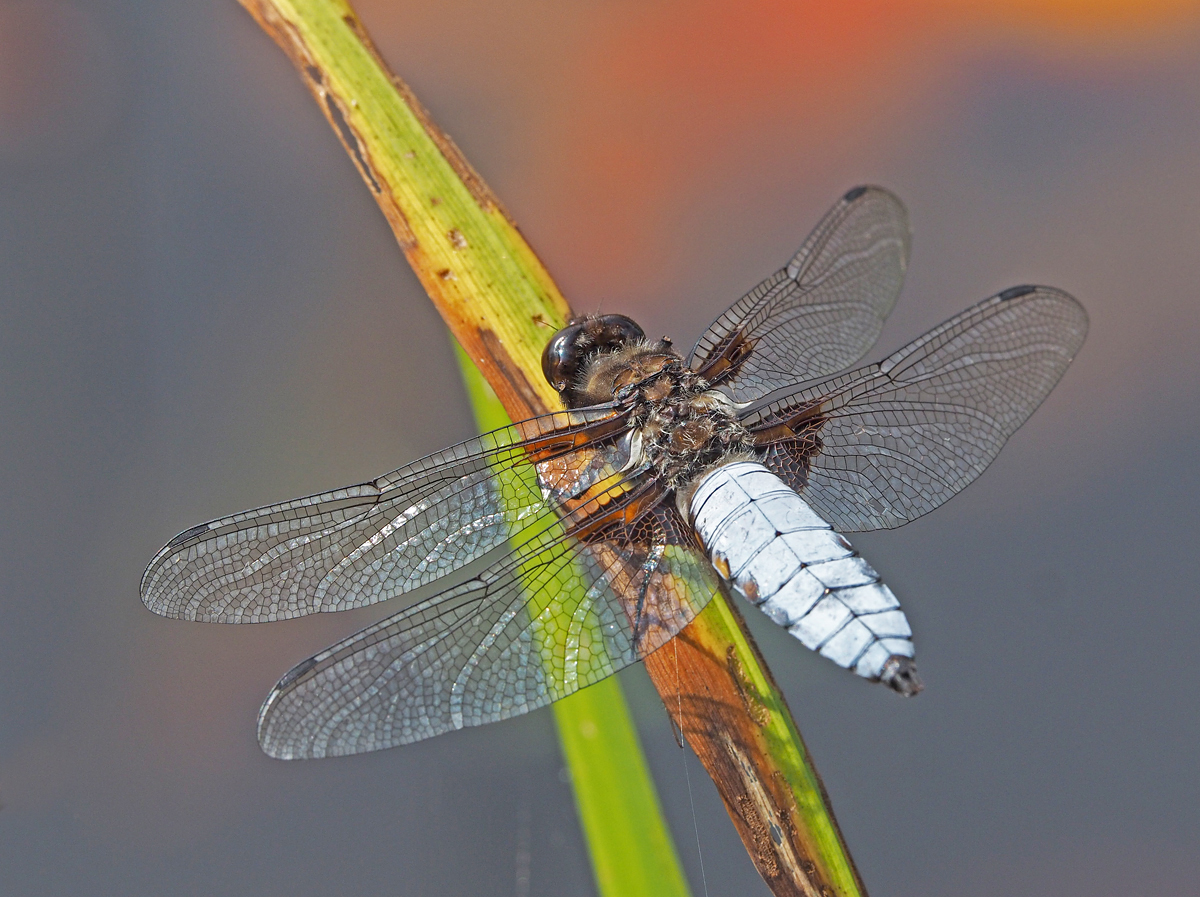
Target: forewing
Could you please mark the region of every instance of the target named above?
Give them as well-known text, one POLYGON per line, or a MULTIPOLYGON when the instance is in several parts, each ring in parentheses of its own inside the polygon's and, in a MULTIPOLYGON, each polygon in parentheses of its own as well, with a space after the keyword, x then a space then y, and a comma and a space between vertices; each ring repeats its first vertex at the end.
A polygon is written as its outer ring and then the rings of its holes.
POLYGON ((833 374, 858 361, 874 344, 902 286, 911 242, 906 210, 896 197, 879 187, 859 187, 846 193, 820 222, 788 265, 765 280, 718 318, 698 341, 688 362, 710 380, 724 384, 738 401, 755 400, 778 388, 833 374))
POLYGON ((992 461, 1010 435, 1032 414, 1063 374, 1086 337, 1087 315, 1077 301, 1062 291, 1045 287, 1014 287, 949 320, 878 364, 820 383, 750 413, 743 420, 766 446, 765 463, 783 475, 816 511, 842 532, 897 527, 934 509, 973 481, 992 461))
POLYGON ((717 588, 710 565, 688 546, 689 537, 673 510, 660 505, 633 523, 616 525, 586 545, 566 534, 561 523, 523 541, 514 555, 472 580, 373 625, 296 667, 279 682, 259 712, 259 740, 268 755, 288 759, 354 754, 402 745, 456 729, 513 717, 549 703, 604 678, 658 648, 693 619, 717 588))
POLYGON ((619 438, 625 423, 610 409, 587 409, 547 415, 487 434, 425 458, 370 482, 237 514, 194 527, 169 542, 150 563, 141 582, 141 597, 149 609, 169 617, 214 622, 254 622, 285 619, 315 612, 343 610, 382 601, 420 587, 494 551, 505 551, 510 525, 546 512, 620 469, 628 459, 627 444, 619 438))

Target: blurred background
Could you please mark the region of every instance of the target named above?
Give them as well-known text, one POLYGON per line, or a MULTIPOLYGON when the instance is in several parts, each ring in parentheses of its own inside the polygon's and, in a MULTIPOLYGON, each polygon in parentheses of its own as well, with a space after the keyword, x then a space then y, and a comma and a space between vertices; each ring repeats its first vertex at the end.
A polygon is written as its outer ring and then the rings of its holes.
MULTIPOLYGON (((382 51, 495 188, 578 310, 621 311, 688 346, 718 312, 785 260, 840 193, 859 182, 883 183, 907 201, 916 233, 908 284, 873 359, 998 289, 1032 280, 1074 292, 1092 315, 1089 341, 1060 386, 978 482, 940 511, 899 530, 854 538, 902 599, 913 624, 927 693, 909 702, 834 668, 752 613, 749 620, 805 735, 869 891, 893 897, 1194 895, 1200 878, 1200 706, 1194 686, 1200 618, 1195 560, 1200 537, 1200 6, 1180 0, 909 0, 905 3, 629 0, 594 3, 362 0, 356 5, 382 51)), ((144 611, 136 591, 143 566, 174 533, 214 516, 372 477, 473 432, 448 341, 370 196, 288 62, 233 0, 0 0, 0 867, 7 895, 593 895, 592 878, 549 712, 374 755, 305 764, 269 761, 254 741, 255 711, 279 674, 388 609, 262 626, 223 627, 168 621, 144 611)), ((621 674, 695 894, 703 894, 684 764, 657 696, 640 667, 621 674)), ((766 895, 710 782, 688 757, 709 894, 766 895)))

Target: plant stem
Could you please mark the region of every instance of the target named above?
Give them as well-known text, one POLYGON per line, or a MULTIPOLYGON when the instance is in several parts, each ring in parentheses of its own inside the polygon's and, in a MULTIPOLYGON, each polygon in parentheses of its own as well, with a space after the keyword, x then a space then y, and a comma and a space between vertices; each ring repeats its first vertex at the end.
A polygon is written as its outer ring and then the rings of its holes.
MULTIPOLYGON (((552 704, 560 741, 575 796, 577 810, 588 847, 598 891, 601 897, 690 897, 687 882, 675 851, 618 679, 614 675, 552 704)), ((486 432, 511 423, 496 395, 457 343, 456 355, 478 426, 486 432)))
MULTIPOLYGON (((412 267, 457 340, 486 379, 511 419, 522 419, 559 407, 558 397, 540 375, 540 353, 548 337, 570 316, 570 309, 544 267, 491 192, 402 81, 390 73, 346 0, 239 0, 290 57, 383 211, 412 267)), ((774 894, 849 897, 865 894, 790 712, 735 608, 718 592, 703 612, 673 641, 671 650, 650 654, 645 666, 672 716, 708 770, 751 857, 774 894)))

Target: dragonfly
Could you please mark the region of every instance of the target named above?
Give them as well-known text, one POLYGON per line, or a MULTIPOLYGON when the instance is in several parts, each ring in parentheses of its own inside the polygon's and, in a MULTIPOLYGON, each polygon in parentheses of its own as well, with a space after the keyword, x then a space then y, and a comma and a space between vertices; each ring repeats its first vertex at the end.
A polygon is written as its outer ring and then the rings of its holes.
POLYGON ((297 665, 279 680, 260 710, 257 735, 266 754, 287 759, 353 754, 387 748, 526 713, 601 680, 669 643, 722 588, 738 594, 820 656, 906 696, 921 691, 910 627, 897 597, 843 534, 898 527, 933 510, 975 480, 1057 383, 1085 340, 1088 318, 1080 303, 1060 289, 1031 285, 1011 287, 969 308, 875 364, 848 370, 872 348, 902 288, 911 242, 907 211, 892 193, 870 185, 845 192, 788 262, 713 321, 685 360, 666 338, 651 341, 633 320, 618 314, 575 319, 551 338, 543 354, 543 370, 565 408, 481 435, 366 482, 228 516, 186 530, 168 542, 151 561, 141 581, 141 599, 155 614, 224 624, 275 621, 409 597, 406 606, 297 665))

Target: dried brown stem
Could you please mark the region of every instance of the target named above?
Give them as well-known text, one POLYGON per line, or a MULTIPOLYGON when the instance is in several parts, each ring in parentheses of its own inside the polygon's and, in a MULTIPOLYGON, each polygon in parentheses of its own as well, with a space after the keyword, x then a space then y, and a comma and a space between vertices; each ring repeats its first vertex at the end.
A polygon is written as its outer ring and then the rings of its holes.
MULTIPOLYGON (((559 407, 557 395, 540 375, 539 355, 548 335, 570 316, 570 309, 546 271, 488 187, 402 81, 388 70, 350 6, 342 0, 239 0, 291 59, 382 209, 412 267, 454 335, 480 369, 513 419, 527 418, 559 407)), ((866 894, 843 844, 822 787, 783 698, 734 607, 720 593, 677 639, 648 658, 645 665, 667 708, 712 777, 754 863, 775 895, 861 895, 866 894)))

